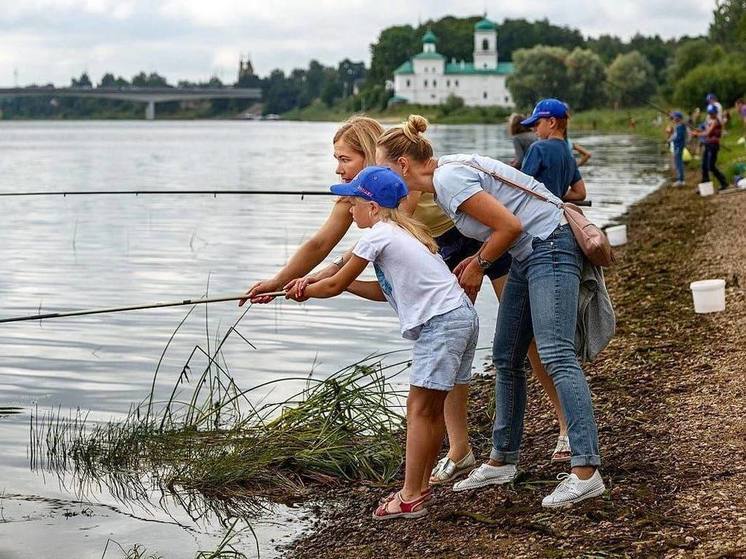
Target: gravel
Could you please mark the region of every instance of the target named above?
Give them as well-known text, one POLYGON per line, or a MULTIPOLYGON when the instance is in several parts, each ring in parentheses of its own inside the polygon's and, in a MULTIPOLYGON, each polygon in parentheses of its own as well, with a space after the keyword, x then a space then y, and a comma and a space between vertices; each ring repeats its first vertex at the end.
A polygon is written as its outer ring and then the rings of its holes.
MULTIPOLYGON (((618 335, 600 357, 585 369, 592 390, 603 459, 602 474, 609 489, 605 495, 567 511, 549 512, 539 504, 563 468, 548 462, 558 429, 548 402, 535 381, 530 381, 520 480, 512 486, 464 494, 438 488, 429 515, 420 521, 374 522, 370 516, 377 500, 388 488, 344 485, 320 489, 320 519, 287 553, 296 558, 403 557, 457 558, 528 557, 666 557, 727 558, 746 557, 746 384, 746 192, 699 198, 693 178, 684 188, 665 187, 632 208, 622 221, 627 222, 629 243, 617 251, 618 262, 607 274, 607 282, 618 317, 618 335), (689 281, 710 278, 726 278, 727 311, 706 315, 694 314, 689 281)), ((474 383, 470 414, 473 446, 482 459, 488 455, 491 419, 493 379, 481 378, 474 383)))

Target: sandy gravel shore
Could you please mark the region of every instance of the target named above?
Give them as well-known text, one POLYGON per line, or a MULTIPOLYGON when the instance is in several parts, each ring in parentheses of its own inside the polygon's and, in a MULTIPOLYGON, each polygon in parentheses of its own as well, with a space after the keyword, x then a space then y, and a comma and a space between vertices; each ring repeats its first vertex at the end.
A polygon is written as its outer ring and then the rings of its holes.
MULTIPOLYGON (((606 274, 618 317, 618 335, 597 361, 585 368, 593 393, 604 463, 602 473, 610 490, 603 497, 565 512, 550 512, 540 507, 541 497, 549 491, 562 468, 548 462, 557 429, 546 400, 535 381, 530 383, 520 480, 515 486, 489 489, 477 494, 452 493, 448 488, 438 489, 429 516, 420 521, 374 522, 369 516, 384 489, 377 487, 341 487, 330 491, 321 507, 321 521, 287 553, 298 558, 481 557, 698 557, 707 559, 746 557, 746 239, 746 192, 698 198, 693 181, 684 188, 665 187, 635 206, 622 220, 628 224, 630 242, 618 252, 619 263, 606 274), (724 278, 727 282, 727 310, 721 314, 695 315, 688 282, 708 278, 724 278)), ((471 412, 474 450, 483 458, 488 454, 493 380, 485 377, 474 384, 471 412)))

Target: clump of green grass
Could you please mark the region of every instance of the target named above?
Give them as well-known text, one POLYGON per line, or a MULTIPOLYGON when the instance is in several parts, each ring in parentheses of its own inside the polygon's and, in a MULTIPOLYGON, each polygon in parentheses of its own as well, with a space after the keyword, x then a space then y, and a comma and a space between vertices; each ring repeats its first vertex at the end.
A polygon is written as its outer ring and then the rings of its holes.
POLYGON ((236 328, 243 314, 211 352, 195 346, 166 402, 155 402, 152 393, 131 411, 125 421, 91 425, 80 411, 66 419, 59 412, 33 416, 31 434, 32 462, 55 470, 72 468, 80 478, 95 480, 112 476, 123 494, 144 475, 170 489, 196 490, 210 496, 229 497, 250 492, 261 494, 298 493, 307 483, 331 483, 352 480, 386 483, 396 475, 404 459, 401 443, 402 419, 399 396, 389 384, 390 372, 396 374, 409 366, 407 360, 383 366, 383 355, 375 355, 340 370, 325 379, 303 378, 280 379, 245 389, 239 389, 222 356, 223 345, 236 334, 247 344, 252 345, 236 328), (250 396, 277 384, 301 381, 305 382, 304 388, 286 401, 257 405, 250 396), (196 355, 208 360, 201 373, 190 383, 196 355))

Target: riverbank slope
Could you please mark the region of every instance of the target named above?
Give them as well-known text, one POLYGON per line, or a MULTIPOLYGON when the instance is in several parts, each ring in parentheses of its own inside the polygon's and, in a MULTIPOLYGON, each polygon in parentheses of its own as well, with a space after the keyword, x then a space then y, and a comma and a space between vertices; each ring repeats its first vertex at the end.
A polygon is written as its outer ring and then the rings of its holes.
MULTIPOLYGON (((289 555, 299 558, 386 557, 696 557, 746 557, 746 431, 742 417, 746 396, 742 378, 746 365, 746 204, 746 191, 699 199, 695 191, 697 179, 692 173, 685 188, 664 187, 633 207, 622 220, 628 224, 629 244, 617 251, 618 262, 606 275, 618 320, 618 334, 597 361, 585 368, 594 397, 604 463, 602 471, 609 491, 601 498, 564 512, 551 512, 541 508, 540 499, 553 488, 555 475, 565 470, 548 462, 558 428, 545 397, 531 379, 521 466, 523 474, 515 486, 487 489, 480 493, 454 493, 447 488, 438 489, 428 517, 418 521, 376 522, 369 517, 384 488, 346 487, 330 492, 331 502, 313 531, 295 544, 289 555), (720 277, 727 281, 727 310, 722 313, 701 316, 693 313, 689 281, 720 277)), ((480 459, 488 455, 494 380, 485 378, 474 383, 471 406, 472 443, 480 459)))

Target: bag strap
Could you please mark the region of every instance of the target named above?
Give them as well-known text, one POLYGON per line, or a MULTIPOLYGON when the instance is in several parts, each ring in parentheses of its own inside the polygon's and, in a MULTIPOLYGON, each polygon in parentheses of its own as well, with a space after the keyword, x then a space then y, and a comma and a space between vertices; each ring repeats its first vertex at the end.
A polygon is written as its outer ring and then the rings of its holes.
POLYGON ((486 169, 483 167, 471 161, 448 161, 442 164, 459 164, 473 168, 486 174, 499 181, 524 192, 538 199, 551 204, 560 209, 564 209, 564 203, 557 203, 553 201, 545 196, 523 186, 518 184, 494 171, 486 169))

